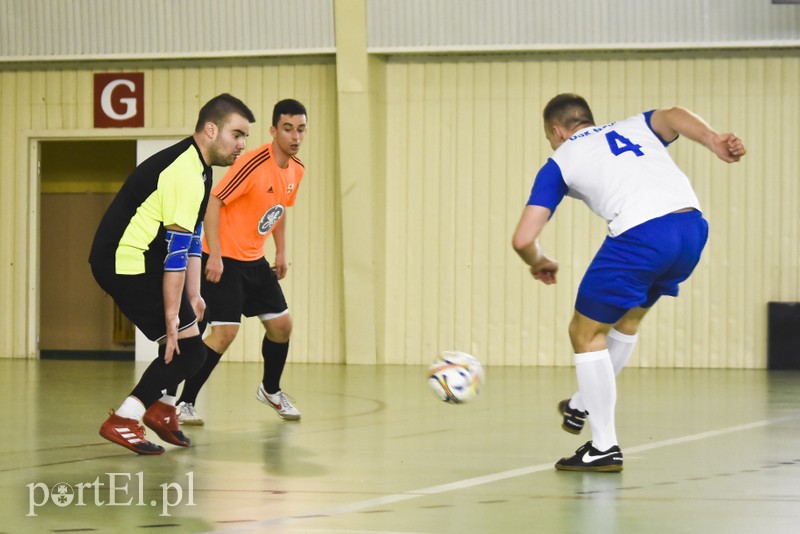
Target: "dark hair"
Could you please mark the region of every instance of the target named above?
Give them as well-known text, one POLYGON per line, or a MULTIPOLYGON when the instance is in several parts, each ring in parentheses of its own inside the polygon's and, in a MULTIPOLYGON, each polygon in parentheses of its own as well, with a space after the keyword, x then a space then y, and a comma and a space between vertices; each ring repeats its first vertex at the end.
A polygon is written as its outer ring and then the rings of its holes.
POLYGON ((227 93, 223 93, 209 100, 200 110, 197 123, 194 131, 199 133, 207 122, 211 122, 221 127, 228 116, 235 113, 240 115, 245 118, 252 124, 256 121, 254 114, 241 100, 227 93))
POLYGON ((281 115, 287 115, 291 116, 298 115, 304 115, 307 117, 306 109, 303 104, 296 100, 292 99, 285 99, 276 103, 273 109, 272 122, 272 126, 277 127, 281 115))
POLYGON ((543 113, 543 118, 546 125, 557 124, 569 130, 580 124, 595 124, 593 116, 588 104, 584 98, 576 94, 568 93, 563 93, 552 98, 545 107, 543 113))

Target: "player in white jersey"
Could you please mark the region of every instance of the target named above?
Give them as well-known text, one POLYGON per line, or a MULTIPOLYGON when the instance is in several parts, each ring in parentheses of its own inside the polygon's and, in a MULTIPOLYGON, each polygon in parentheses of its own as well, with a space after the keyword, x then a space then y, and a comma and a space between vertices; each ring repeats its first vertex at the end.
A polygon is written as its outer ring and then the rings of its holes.
POLYGON ((554 467, 564 470, 621 472, 623 461, 615 430, 616 374, 625 366, 633 350, 642 318, 662 295, 677 296, 679 284, 689 276, 698 262, 708 236, 708 227, 688 178, 671 159, 665 147, 682 135, 705 146, 721 159, 730 163, 739 161, 746 151, 741 140, 732 133, 718 133, 692 112, 679 107, 651 111, 616 122, 597 127, 587 102, 576 94, 560 94, 550 100, 543 112, 545 134, 554 152, 537 175, 530 195, 511 242, 535 279, 547 284, 555 284, 558 264, 541 251, 537 238, 565 195, 579 199, 607 221, 609 233, 586 272, 579 287, 569 333, 574 352, 579 392, 558 404, 565 430, 578 435, 588 418, 593 437, 572 456, 560 459, 554 467))

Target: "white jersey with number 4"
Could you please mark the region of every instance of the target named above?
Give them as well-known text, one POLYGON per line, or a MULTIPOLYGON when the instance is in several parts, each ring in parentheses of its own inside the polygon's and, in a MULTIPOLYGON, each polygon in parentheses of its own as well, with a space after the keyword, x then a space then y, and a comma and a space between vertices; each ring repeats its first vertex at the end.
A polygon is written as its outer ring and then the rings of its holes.
POLYGON ((554 210, 560 199, 552 194, 559 189, 566 195, 584 201, 591 210, 607 221, 610 236, 616 236, 644 222, 684 208, 700 209, 699 202, 687 176, 674 163, 665 147, 669 144, 653 131, 649 123, 652 111, 613 123, 581 129, 556 149, 548 163, 541 170, 536 180, 563 181, 558 187, 548 187, 544 184, 535 184, 529 204, 544 205, 554 210), (542 201, 537 201, 537 185, 543 193, 539 195, 542 201))

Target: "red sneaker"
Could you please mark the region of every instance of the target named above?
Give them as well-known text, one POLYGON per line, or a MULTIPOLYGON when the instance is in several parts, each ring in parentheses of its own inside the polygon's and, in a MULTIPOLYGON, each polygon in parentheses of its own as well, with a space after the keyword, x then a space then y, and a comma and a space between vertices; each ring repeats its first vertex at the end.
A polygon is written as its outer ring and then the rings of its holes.
POLYGON ((162 440, 175 445, 186 447, 190 446, 190 439, 184 435, 180 428, 176 407, 157 400, 155 403, 148 408, 143 417, 143 421, 146 426, 155 432, 162 440))
POLYGON ((138 454, 147 455, 154 455, 164 453, 164 448, 149 441, 144 437, 145 429, 141 426, 137 420, 133 419, 124 418, 117 415, 111 410, 108 418, 101 426, 99 433, 102 437, 112 442, 123 446, 138 454))

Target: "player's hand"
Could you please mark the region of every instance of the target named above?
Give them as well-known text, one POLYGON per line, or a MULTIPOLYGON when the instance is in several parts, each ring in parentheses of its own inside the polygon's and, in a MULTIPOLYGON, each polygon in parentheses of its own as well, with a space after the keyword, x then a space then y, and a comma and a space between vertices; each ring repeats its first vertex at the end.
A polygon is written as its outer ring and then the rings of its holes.
POLYGON ((167 327, 166 344, 165 357, 164 355, 165 364, 169 364, 172 360, 174 354, 181 354, 178 345, 178 337, 179 319, 177 315, 167 319, 166 326, 167 327))
POLYGON ((206 303, 200 294, 190 297, 190 303, 197 319, 198 323, 202 321, 206 307, 206 303))
POLYGON ((288 270, 288 264, 285 258, 285 254, 276 254, 275 261, 271 267, 276 276, 279 281, 284 278, 288 270))
POLYGON ((206 279, 210 282, 214 283, 218 283, 221 277, 224 268, 223 263, 221 256, 209 256, 206 265, 205 271, 206 279))
POLYGON ((531 267, 530 271, 533 277, 547 285, 556 284, 556 275, 559 267, 557 262, 545 256, 535 265, 531 267))
POLYGON ((746 154, 746 150, 741 139, 732 133, 723 133, 721 134, 716 134, 712 141, 712 150, 720 159, 729 163, 737 162, 746 154))

